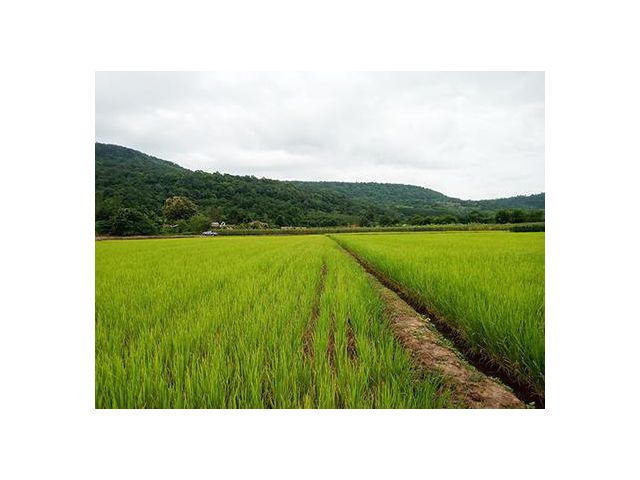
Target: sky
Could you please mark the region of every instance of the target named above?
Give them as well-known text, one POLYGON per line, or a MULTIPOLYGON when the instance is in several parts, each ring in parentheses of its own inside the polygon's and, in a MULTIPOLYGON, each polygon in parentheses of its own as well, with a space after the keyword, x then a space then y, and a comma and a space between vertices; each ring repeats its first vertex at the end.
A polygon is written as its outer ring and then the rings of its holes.
POLYGON ((483 199, 544 192, 544 131, 545 101, 544 72, 348 72, 340 73, 294 72, 96 72, 96 141, 126 146, 178 164, 189 169, 289 180, 315 180, 402 183, 427 187, 460 199, 483 199))

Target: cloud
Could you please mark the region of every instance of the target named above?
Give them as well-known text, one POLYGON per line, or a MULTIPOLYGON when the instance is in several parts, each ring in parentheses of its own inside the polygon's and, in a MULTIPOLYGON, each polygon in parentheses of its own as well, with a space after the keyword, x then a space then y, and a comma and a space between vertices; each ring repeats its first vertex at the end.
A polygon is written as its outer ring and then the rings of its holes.
POLYGON ((121 72, 100 72, 96 74, 96 141, 128 146, 193 169, 285 179, 394 182, 426 186, 460 198, 488 198, 544 191, 544 74, 539 72, 485 72, 279 73, 121 72))

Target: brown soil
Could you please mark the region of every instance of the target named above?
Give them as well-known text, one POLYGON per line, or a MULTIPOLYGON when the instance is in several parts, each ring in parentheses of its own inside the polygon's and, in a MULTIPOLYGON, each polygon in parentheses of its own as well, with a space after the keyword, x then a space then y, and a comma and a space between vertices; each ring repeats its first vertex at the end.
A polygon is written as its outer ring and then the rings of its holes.
POLYGON ((452 399, 457 406, 465 408, 524 408, 525 404, 515 396, 513 392, 502 384, 480 372, 461 358, 457 352, 449 346, 437 331, 421 316, 394 292, 384 286, 370 275, 372 281, 385 301, 387 313, 391 320, 392 329, 404 347, 408 349, 417 363, 423 368, 441 373, 445 378, 452 391, 452 399))

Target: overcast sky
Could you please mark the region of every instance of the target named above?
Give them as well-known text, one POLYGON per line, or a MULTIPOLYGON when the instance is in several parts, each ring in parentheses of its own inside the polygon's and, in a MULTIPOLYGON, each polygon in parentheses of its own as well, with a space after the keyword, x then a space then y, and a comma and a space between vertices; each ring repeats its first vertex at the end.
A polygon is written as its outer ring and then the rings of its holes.
POLYGON ((540 72, 294 73, 236 73, 146 72, 122 73, 100 72, 96 74, 96 141, 124 145, 193 169, 280 179, 392 182, 424 186, 467 200, 544 192, 544 74, 540 72))

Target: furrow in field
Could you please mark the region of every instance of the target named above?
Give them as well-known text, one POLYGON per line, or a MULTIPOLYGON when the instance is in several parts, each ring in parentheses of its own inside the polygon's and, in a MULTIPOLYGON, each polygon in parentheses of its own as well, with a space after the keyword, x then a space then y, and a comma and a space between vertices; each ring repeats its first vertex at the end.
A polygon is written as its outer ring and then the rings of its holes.
POLYGON ((531 394, 528 386, 520 384, 506 372, 471 352, 469 346, 464 344, 460 336, 418 302, 400 285, 380 273, 355 252, 339 243, 342 248, 358 262, 368 274, 385 302, 394 332, 401 342, 410 352, 419 365, 429 370, 439 371, 450 380, 455 400, 459 405, 471 408, 523 408, 526 403, 533 403, 538 407, 544 407, 544 399, 531 394), (490 377, 497 377, 514 391, 513 392, 503 384, 490 377), (459 351, 448 345, 453 344, 459 351))
POLYGON ((303 334, 303 351, 306 358, 311 359, 313 358, 314 350, 314 334, 319 315, 320 315, 320 302, 326 281, 327 271, 327 265, 323 264, 321 268, 320 279, 315 294, 313 302, 311 314, 308 322, 303 334))
POLYGON ((347 356, 351 362, 355 362, 358 357, 357 345, 356 338, 350 318, 347 318, 347 356))
POLYGON ((335 315, 332 315, 329 330, 329 334, 327 348, 327 356, 329 363, 330 369, 334 375, 336 371, 336 342, 335 338, 336 328, 336 322, 335 315))

